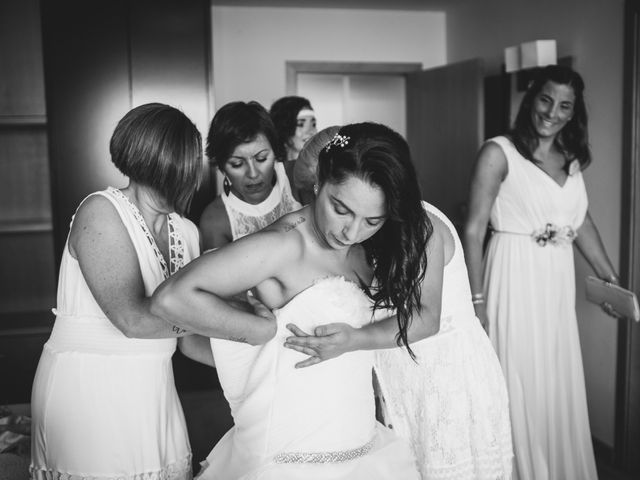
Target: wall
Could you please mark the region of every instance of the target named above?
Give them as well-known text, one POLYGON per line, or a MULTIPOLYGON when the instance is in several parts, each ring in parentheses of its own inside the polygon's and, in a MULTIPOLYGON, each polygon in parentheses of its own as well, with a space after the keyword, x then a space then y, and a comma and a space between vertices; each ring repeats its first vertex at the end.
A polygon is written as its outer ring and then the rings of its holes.
MULTIPOLYGON (((614 265, 618 265, 620 254, 620 201, 622 144, 623 24, 623 0, 540 0, 536 2, 526 2, 522 0, 484 0, 480 2, 469 2, 449 11, 447 17, 447 56, 450 63, 476 57, 484 58, 488 74, 498 74, 503 58, 504 47, 538 39, 556 39, 559 57, 572 56, 574 68, 583 75, 586 85, 585 93, 590 120, 590 140, 594 161, 585 174, 590 203, 590 211, 599 229, 606 248, 614 265)), ((614 442, 614 419, 617 336, 617 323, 584 300, 584 277, 591 271, 580 256, 576 263, 577 307, 592 432, 594 437, 610 447, 614 442)))
POLYGON ((212 6, 212 26, 214 89, 215 109, 234 100, 257 100, 268 108, 274 100, 285 94, 285 61, 300 61, 421 62, 426 69, 446 63, 445 13, 437 12, 337 9, 239 7, 212 6))

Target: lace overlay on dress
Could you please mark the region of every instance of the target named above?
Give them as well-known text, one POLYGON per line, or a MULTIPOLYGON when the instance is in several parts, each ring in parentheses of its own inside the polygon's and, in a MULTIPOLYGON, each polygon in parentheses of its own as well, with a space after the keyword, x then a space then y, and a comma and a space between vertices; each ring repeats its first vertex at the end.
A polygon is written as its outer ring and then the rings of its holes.
POLYGON ((283 196, 282 200, 276 207, 260 216, 247 215, 234 209, 230 219, 233 224, 234 239, 240 238, 249 234, 260 230, 268 226, 286 214, 296 209, 299 205, 291 197, 283 196))
POLYGON ((118 189, 110 187, 108 191, 124 200, 130 208, 134 216, 140 225, 156 256, 161 266, 164 278, 167 278, 184 266, 184 245, 182 237, 175 227, 171 214, 167 214, 167 226, 169 238, 170 267, 168 267, 164 257, 160 251, 153 236, 150 231, 141 213, 135 204, 134 204, 118 189))
POLYGON ((192 455, 188 456, 169 465, 159 470, 128 475, 121 475, 109 477, 104 476, 84 475, 79 475, 42 469, 32 465, 29 469, 30 479, 33 480, 191 480, 192 476, 191 469, 191 461, 192 455))

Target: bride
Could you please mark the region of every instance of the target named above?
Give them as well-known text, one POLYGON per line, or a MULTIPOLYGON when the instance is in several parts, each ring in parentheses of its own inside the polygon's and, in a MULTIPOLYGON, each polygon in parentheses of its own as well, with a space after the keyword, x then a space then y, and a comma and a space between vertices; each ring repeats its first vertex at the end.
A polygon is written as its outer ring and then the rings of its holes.
POLYGON ((407 346, 410 338, 423 338, 438 332, 442 274, 443 246, 423 208, 408 146, 402 137, 383 125, 366 123, 343 126, 320 154, 317 198, 311 205, 285 216, 266 229, 199 257, 162 284, 152 297, 152 312, 189 330, 213 324, 219 335, 210 341, 220 380, 236 425, 217 444, 203 464, 202 479, 222 478, 227 479, 419 479, 409 445, 376 421, 372 382, 373 350, 352 352, 308 370, 294 368, 306 356, 283 346, 288 333, 286 325, 292 323, 309 330, 328 322, 344 322, 359 328, 371 321, 371 300, 379 308, 396 308, 397 316, 388 320, 388 329, 397 332, 398 343, 407 346), (225 299, 252 288, 256 297, 274 312, 273 319, 232 308, 225 299), (233 325, 250 320, 259 328, 272 328, 273 338, 262 346, 249 346, 233 325))

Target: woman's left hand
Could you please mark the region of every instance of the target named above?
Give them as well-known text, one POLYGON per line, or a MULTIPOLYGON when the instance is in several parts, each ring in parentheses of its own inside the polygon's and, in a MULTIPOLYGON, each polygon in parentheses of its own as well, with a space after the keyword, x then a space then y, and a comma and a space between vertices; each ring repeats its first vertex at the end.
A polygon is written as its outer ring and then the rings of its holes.
POLYGON ((333 323, 320 326, 315 328, 313 334, 308 334, 293 324, 288 324, 287 327, 294 335, 286 338, 284 346, 310 356, 305 360, 297 363, 294 367, 299 368, 311 366, 326 360, 337 357, 352 350, 351 346, 356 329, 345 323, 333 323))

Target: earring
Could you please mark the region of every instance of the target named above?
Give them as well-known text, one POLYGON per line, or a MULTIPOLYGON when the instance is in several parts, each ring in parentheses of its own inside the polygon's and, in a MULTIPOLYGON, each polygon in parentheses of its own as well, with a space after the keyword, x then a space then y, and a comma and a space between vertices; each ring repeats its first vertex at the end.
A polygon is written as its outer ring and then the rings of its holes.
POLYGON ((231 183, 226 174, 225 174, 223 182, 223 189, 226 196, 229 196, 229 194, 231 190, 231 183))
POLYGON ((313 191, 315 196, 319 195, 318 194, 319 189, 318 184, 314 184, 313 187, 313 191))

